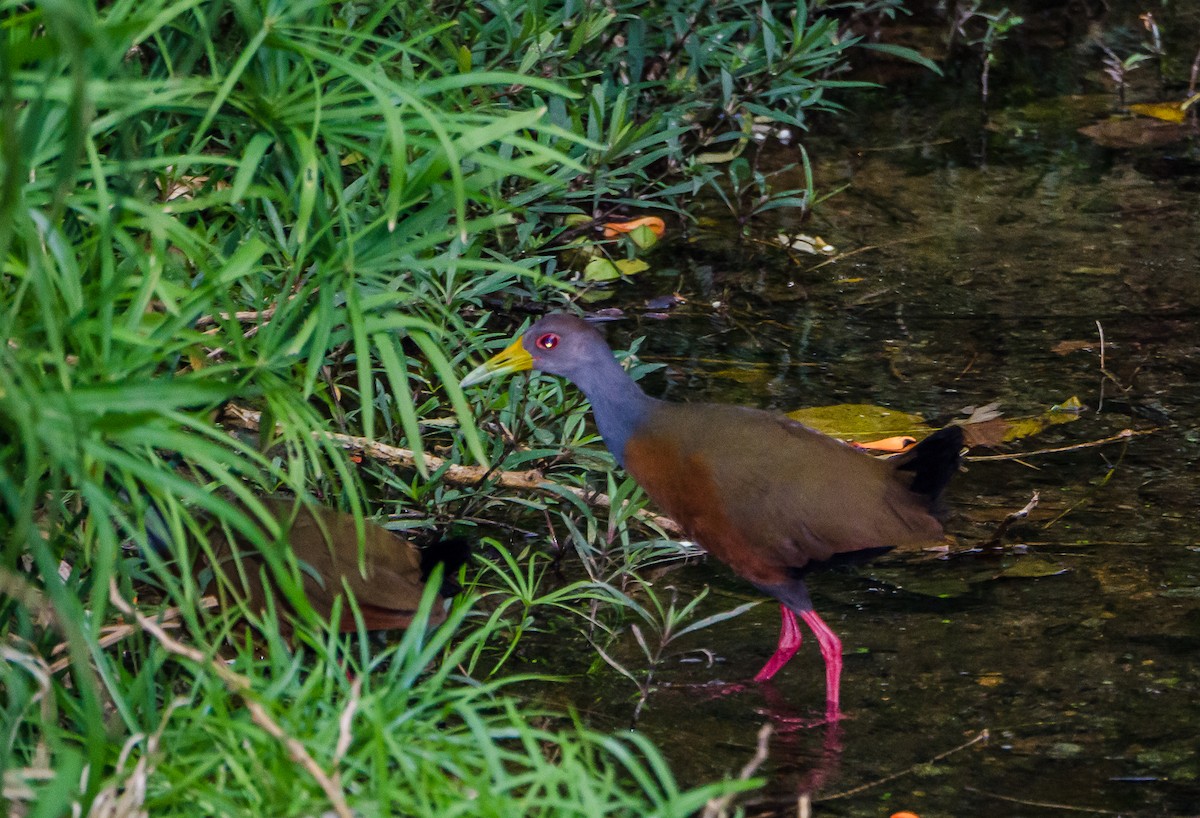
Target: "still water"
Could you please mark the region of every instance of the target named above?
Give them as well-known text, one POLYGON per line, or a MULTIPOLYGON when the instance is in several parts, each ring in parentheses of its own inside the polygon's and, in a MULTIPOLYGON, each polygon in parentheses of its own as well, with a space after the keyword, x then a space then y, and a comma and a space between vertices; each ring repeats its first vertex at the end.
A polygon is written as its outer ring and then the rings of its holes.
MULTIPOLYGON (((946 554, 890 556, 852 572, 818 575, 809 582, 817 608, 844 640, 843 721, 834 729, 796 726, 823 708, 823 666, 812 636, 771 687, 709 699, 692 684, 749 677, 774 649, 779 619, 772 603, 698 633, 682 647, 710 651, 714 663, 668 660, 637 724, 663 747, 684 782, 735 774, 754 754, 759 726, 774 723, 763 790, 743 802, 748 815, 793 815, 805 799, 815 816, 886 816, 905 809, 923 816, 1200 815, 1200 178, 1195 141, 1141 151, 1103 149, 1075 131, 1114 104, 1101 88, 1082 80, 1053 98, 1002 100, 983 124, 969 86, 916 105, 911 85, 867 96, 807 143, 821 190, 849 186, 802 225, 781 216, 751 223, 752 243, 710 227, 659 252, 657 270, 604 303, 629 314, 608 331, 615 347, 645 335, 641 358, 667 365, 646 380, 648 392, 671 399, 734 402, 784 410, 838 403, 874 403, 944 422, 996 400, 1007 418, 1034 416, 1074 396, 1086 407, 1078 420, 996 449, 980 449, 948 491, 954 547, 946 554), (818 234, 841 254, 835 262, 771 245, 780 232, 818 234), (644 315, 643 299, 675 290, 689 299, 664 321, 644 315), (1003 517, 1023 507, 1037 490, 1041 501, 1027 520, 1010 527, 999 548, 985 548, 1003 517), (1098 446, 1126 429, 1145 434, 1098 446), (1032 451, 1018 460, 985 458, 1032 451)), ((600 726, 618 728, 630 720, 634 690, 615 674, 593 673, 551 695, 600 726)), ((753 591, 721 566, 702 562, 659 577, 689 596, 710 585, 709 613, 755 598, 753 591)), ((768 146, 761 169, 798 161, 795 148, 768 146)), ((775 178, 779 189, 799 184, 798 176, 775 178)), ((715 204, 708 214, 718 226, 727 215, 715 204)))

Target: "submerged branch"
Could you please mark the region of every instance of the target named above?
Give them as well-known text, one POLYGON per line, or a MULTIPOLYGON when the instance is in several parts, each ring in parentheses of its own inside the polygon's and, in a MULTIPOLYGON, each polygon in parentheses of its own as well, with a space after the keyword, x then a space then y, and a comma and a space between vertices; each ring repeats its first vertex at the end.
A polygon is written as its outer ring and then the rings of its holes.
POLYGON ((1004 536, 1013 523, 1027 518, 1039 503, 1040 493, 1035 490, 1029 502, 1021 509, 1006 516, 1001 522, 993 536, 983 547, 987 548, 999 547, 1004 536))
POLYGON ((1017 460, 1032 456, 1066 452, 1097 447, 1119 442, 1125 442, 1135 437, 1151 434, 1159 430, 1156 428, 1142 430, 1125 429, 1118 433, 1103 439, 1064 446, 1047 448, 1036 450, 996 455, 970 456, 963 458, 971 462, 1017 460))
POLYGON ((1031 807, 1105 815, 1128 815, 1128 813, 1092 807, 1085 807, 1067 804, 1034 800, 1015 797, 987 791, 970 786, 964 786, 965 790, 990 798, 1031 807))
POLYGON ((914 764, 904 769, 858 786, 848 790, 821 797, 820 801, 830 801, 856 795, 867 790, 892 781, 911 773, 922 767, 935 763, 964 750, 978 743, 989 739, 989 731, 985 728, 968 741, 934 756, 925 761, 914 764))
MULTIPOLYGON (((749 780, 769 758, 769 741, 773 727, 769 722, 762 725, 757 734, 756 749, 754 755, 743 767, 738 776, 738 780, 743 781, 749 780)), ((728 793, 709 800, 701 814, 702 818, 725 818, 736 794, 728 793)))

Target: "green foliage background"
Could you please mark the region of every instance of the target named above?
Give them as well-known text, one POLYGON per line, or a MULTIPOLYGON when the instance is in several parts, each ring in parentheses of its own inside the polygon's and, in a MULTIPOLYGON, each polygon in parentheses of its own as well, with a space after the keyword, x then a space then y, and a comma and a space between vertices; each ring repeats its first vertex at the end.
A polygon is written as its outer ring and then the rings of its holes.
MULTIPOLYGON (((575 285, 558 252, 583 233, 567 216, 601 219, 634 208, 683 220, 696 194, 722 190, 727 170, 697 157, 742 149, 754 116, 802 128, 811 109, 827 108, 853 37, 803 3, 663 0, 449 3, 216 0, 4 1, 0 7, 0 625, 2 636, 0 764, 10 813, 51 816, 81 808, 99 814, 315 814, 329 808, 328 793, 243 706, 256 701, 319 763, 359 814, 684 815, 753 781, 680 788, 655 748, 637 735, 617 739, 557 715, 530 712, 501 666, 542 607, 568 611, 598 599, 645 614, 624 590, 652 549, 588 558, 623 519, 604 520, 567 493, 589 578, 548 596, 536 589, 544 558, 532 550, 485 562, 443 626, 410 629, 400 642, 379 649, 363 635, 345 642, 308 616, 291 644, 280 639, 277 614, 203 610, 200 584, 188 567, 213 525, 233 527, 261 546, 302 613, 294 562, 272 545, 273 522, 254 497, 284 491, 361 513, 379 508, 406 513, 420 529, 454 517, 469 496, 423 464, 432 443, 453 462, 505 465, 596 445, 576 411, 518 456, 477 426, 478 411, 456 385, 467 351, 478 348, 486 312, 530 300, 567 304, 575 285), (182 659, 140 628, 112 635, 111 590, 152 610, 178 607, 178 636, 206 658, 182 659), (340 431, 413 449, 419 466, 409 473, 352 461, 325 433, 340 431), (231 400, 263 411, 263 433, 239 436, 222 424, 220 409, 231 400), (236 695, 211 667, 227 659, 250 686, 236 695), (172 542, 167 554, 147 548, 147 513, 172 542), (238 613, 252 622, 250 637, 233 625, 238 613), (483 593, 493 598, 486 615, 473 607, 483 593)), ((498 388, 482 397, 510 428, 530 429, 541 405, 561 402, 561 385, 542 384, 517 406, 498 388)), ((476 516, 554 501, 473 499, 476 516)), ((858 13, 891 14, 898 3, 852 3, 858 13)), ((810 206, 812 188, 787 195, 787 206, 810 206)), ((633 491, 609 479, 616 498, 633 491)))

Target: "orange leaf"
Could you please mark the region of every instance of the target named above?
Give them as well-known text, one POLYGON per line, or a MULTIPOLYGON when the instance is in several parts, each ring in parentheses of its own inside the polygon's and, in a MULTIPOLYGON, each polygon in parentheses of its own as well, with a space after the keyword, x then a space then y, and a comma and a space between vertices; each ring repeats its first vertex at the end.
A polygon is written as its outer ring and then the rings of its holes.
POLYGON ((899 453, 907 450, 916 444, 916 438, 904 435, 872 441, 852 443, 858 448, 884 452, 899 453))
POLYGON ((661 238, 665 232, 665 222, 661 218, 654 216, 648 216, 625 222, 609 222, 603 224, 605 238, 613 238, 622 233, 628 233, 640 227, 644 226, 651 230, 657 237, 661 238))

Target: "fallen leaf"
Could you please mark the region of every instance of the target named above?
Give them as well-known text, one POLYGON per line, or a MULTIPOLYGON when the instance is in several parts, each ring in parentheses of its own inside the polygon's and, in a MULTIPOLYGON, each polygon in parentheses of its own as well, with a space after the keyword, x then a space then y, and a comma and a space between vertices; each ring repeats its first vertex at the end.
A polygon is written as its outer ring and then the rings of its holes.
POLYGON ((604 282, 619 279, 621 274, 615 263, 604 257, 596 257, 587 263, 584 270, 584 276, 586 281, 595 282, 604 282))
POLYGON ((622 276, 631 276, 649 269, 650 265, 645 261, 638 259, 621 259, 614 262, 616 267, 622 276))
POLYGON ((863 572, 873 580, 915 595, 937 599, 952 599, 962 596, 971 590, 971 582, 965 577, 945 572, 932 572, 918 573, 909 568, 892 568, 880 566, 871 566, 863 572))
POLYGON ((624 222, 608 222, 603 224, 605 238, 613 238, 622 233, 630 233, 640 228, 645 227, 659 239, 665 234, 665 221, 657 216, 647 216, 624 222))
POLYGON ((1153 119, 1110 119, 1078 129, 1080 133, 1092 139, 1101 146, 1113 148, 1129 148, 1162 146, 1185 140, 1191 132, 1190 127, 1180 124, 1165 122, 1153 119))
POLYGON ((593 304, 610 299, 615 295, 614 291, 610 289, 595 288, 591 288, 579 294, 579 299, 584 303, 593 304))
POLYGON ((1001 417, 994 417, 986 420, 978 421, 968 420, 960 423, 964 437, 964 445, 969 448, 981 446, 995 447, 1004 441, 1009 425, 1008 421, 1001 417))
POLYGON ((1035 435, 1051 426, 1077 421, 1084 407, 1077 398, 1073 396, 1062 403, 1054 406, 1040 415, 1029 417, 1012 419, 1008 420, 1003 442, 1010 442, 1035 435))
POLYGON ((853 441, 870 440, 885 437, 907 436, 921 439, 933 431, 920 415, 901 412, 883 407, 863 404, 839 404, 830 406, 807 408, 788 413, 789 417, 826 434, 845 440, 853 441))
POLYGON ((649 250, 658 243, 661 233, 655 232, 649 225, 640 225, 627 234, 628 239, 640 250, 649 250))
POLYGON ((686 299, 677 293, 673 293, 669 295, 658 296, 648 299, 645 303, 646 309, 657 311, 661 311, 669 309, 680 304, 686 303, 686 299))
POLYGON ((778 234, 777 239, 778 243, 788 249, 813 254, 832 255, 837 252, 835 247, 829 244, 819 236, 811 236, 804 234, 789 236, 785 234, 778 234))
POLYGON ((767 370, 761 367, 731 367, 712 372, 712 377, 719 378, 741 384, 758 384, 766 382, 771 376, 767 370))
POLYGON ((1036 578, 1061 575, 1069 571, 1067 567, 1055 562, 1039 557, 1022 557, 1003 569, 997 574, 996 578, 1016 579, 1029 578, 1036 578))
POLYGON ((901 435, 870 441, 853 443, 856 447, 879 452, 898 453, 903 452, 916 445, 917 439, 910 436, 901 435))
POLYGON ((1187 111, 1181 107, 1182 103, 1172 102, 1160 102, 1158 103, 1145 103, 1131 104, 1129 108, 1133 113, 1172 123, 1181 123, 1185 121, 1187 111))
POLYGON ((1063 340, 1050 349, 1057 355, 1065 355, 1076 351, 1087 350, 1094 350, 1098 345, 1098 341, 1092 340, 1063 340))

